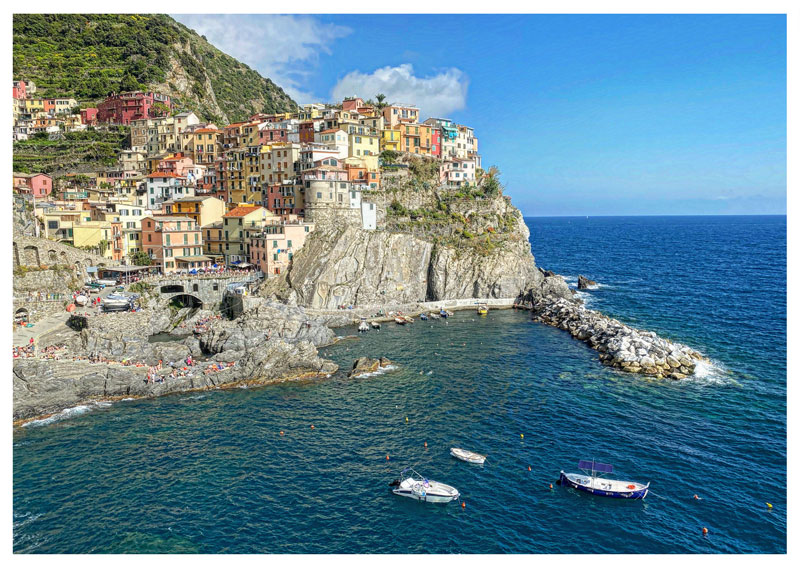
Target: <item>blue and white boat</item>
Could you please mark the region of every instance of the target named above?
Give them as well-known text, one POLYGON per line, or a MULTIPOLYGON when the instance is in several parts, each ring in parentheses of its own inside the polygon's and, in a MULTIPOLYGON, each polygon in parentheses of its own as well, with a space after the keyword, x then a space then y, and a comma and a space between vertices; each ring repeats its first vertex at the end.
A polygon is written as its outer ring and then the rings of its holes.
POLYGON ((599 475, 613 473, 613 466, 609 464, 580 460, 577 467, 587 474, 566 473, 562 470, 560 474, 559 484, 599 496, 630 499, 644 499, 648 492, 650 483, 644 484, 637 482, 608 479, 599 475))
POLYGON ((425 313, 421 313, 419 317, 420 317, 420 320, 427 321, 429 319, 427 315, 425 313))

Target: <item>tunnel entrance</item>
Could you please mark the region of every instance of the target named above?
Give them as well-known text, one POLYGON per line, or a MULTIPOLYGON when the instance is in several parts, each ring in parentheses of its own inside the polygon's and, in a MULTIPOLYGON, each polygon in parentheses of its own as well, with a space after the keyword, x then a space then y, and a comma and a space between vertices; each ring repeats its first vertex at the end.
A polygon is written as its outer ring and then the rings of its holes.
POLYGON ((202 308, 203 303, 200 299, 195 296, 187 294, 181 294, 171 298, 170 305, 180 308, 184 308, 188 307, 197 309, 198 308, 202 308))

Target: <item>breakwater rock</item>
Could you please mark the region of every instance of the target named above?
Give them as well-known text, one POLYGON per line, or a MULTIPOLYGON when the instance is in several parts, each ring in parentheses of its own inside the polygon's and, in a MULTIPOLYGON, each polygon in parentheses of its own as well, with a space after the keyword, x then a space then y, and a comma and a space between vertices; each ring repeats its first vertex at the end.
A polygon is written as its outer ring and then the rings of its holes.
POLYGON ((596 281, 589 279, 579 274, 577 282, 577 289, 581 290, 584 289, 588 289, 592 287, 597 285, 596 281))
POLYGON ((535 298, 530 305, 534 320, 568 331, 574 338, 585 342, 594 349, 600 351, 600 360, 606 364, 627 372, 644 374, 656 377, 665 377, 675 379, 682 379, 694 373, 697 361, 704 360, 702 354, 684 344, 676 343, 660 337, 654 333, 633 328, 594 310, 586 309, 579 301, 551 296, 535 298))
POLYGON ((387 358, 383 357, 376 359, 365 357, 360 357, 354 361, 352 369, 348 373, 347 377, 354 377, 365 374, 376 372, 381 368, 385 368, 393 364, 393 362, 387 358))

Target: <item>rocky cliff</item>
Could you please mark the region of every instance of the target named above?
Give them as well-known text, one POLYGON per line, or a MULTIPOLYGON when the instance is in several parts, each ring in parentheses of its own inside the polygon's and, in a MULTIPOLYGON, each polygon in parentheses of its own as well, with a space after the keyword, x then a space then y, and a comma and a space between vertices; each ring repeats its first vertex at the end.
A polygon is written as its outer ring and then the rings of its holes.
POLYGON ((295 256, 285 281, 287 287, 297 292, 299 303, 317 309, 336 309, 338 305, 371 306, 401 305, 423 301, 465 298, 514 298, 530 289, 541 287, 544 276, 536 267, 528 239, 529 233, 520 213, 501 193, 489 194, 481 188, 451 189, 438 186, 438 179, 424 172, 425 161, 416 171, 410 170, 388 176, 381 191, 365 193, 364 198, 378 206, 378 230, 372 231, 332 218, 325 218, 295 256))

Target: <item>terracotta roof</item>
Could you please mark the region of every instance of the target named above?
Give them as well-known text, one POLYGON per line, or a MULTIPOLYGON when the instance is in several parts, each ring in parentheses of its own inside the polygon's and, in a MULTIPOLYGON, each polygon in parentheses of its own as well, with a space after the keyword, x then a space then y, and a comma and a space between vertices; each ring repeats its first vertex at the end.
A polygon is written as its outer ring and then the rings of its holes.
POLYGON ((252 206, 238 206, 233 209, 229 212, 222 216, 227 218, 238 217, 242 217, 260 209, 265 209, 261 206, 254 205, 252 206))
POLYGON ((170 172, 156 172, 154 173, 149 174, 145 177, 150 178, 182 178, 182 176, 180 176, 174 173, 170 172))
POLYGON ((217 129, 205 128, 201 128, 193 131, 193 132, 198 133, 218 133, 221 131, 217 129))
POLYGON ((340 131, 345 131, 341 128, 333 128, 335 129, 330 129, 321 131, 320 133, 332 133, 340 131))

